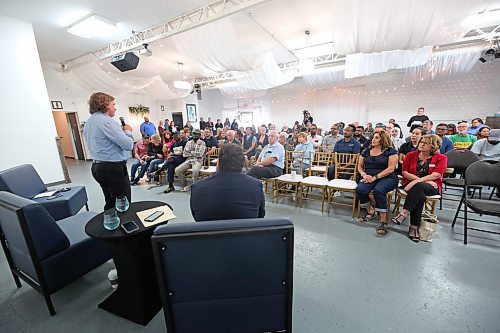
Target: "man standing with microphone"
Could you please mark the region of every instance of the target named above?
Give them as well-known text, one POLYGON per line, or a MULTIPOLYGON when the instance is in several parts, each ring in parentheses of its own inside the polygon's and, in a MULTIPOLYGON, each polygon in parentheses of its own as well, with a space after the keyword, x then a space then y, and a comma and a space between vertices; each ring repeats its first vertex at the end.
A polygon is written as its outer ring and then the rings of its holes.
POLYGON ((94 178, 101 186, 105 199, 105 204, 104 211, 115 206, 116 197, 124 194, 131 203, 131 191, 126 162, 133 148, 132 127, 122 122, 122 126, 112 119, 116 113, 115 98, 103 92, 96 92, 91 95, 89 101, 89 109, 91 116, 85 124, 84 129, 84 136, 93 159, 91 171, 94 178))

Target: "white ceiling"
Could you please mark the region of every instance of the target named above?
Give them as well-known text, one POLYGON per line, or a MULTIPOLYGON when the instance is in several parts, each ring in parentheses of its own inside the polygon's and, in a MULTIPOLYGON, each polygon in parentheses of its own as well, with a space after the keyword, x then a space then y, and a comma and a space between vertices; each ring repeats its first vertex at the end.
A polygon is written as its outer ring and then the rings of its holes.
MULTIPOLYGON (((184 0, 180 1, 148 0, 137 1, 133 0, 108 1, 96 0, 74 0, 70 1, 58 0, 2 0, 1 14, 26 21, 32 22, 41 60, 61 63, 130 36, 132 31, 140 31, 168 20, 188 11, 209 3, 214 0, 184 0), (119 30, 114 34, 107 37, 87 39, 69 34, 65 29, 72 23, 71 16, 80 17, 88 11, 118 22, 119 30)), ((309 1, 291 0, 274 0, 249 9, 244 13, 237 13, 231 17, 237 35, 246 54, 258 53, 270 49, 281 58, 292 56, 267 33, 247 16, 249 15, 277 39, 290 49, 303 47, 305 42, 304 31, 308 28, 311 32, 310 43, 331 41, 330 27, 331 23, 330 0, 315 0, 313 5, 309 1)), ((164 39, 151 44, 149 48, 154 52, 151 58, 142 58, 138 69, 128 75, 143 78, 158 74, 167 77, 177 69, 177 62, 184 62, 171 41, 164 39)), ((185 64, 184 68, 187 75, 197 76, 190 71, 189 64, 185 64)))
MULTIPOLYGON (((51 62, 61 63, 130 36, 132 30, 140 31, 168 20, 188 11, 209 3, 214 0, 187 0, 177 1, 155 0, 126 0, 114 1, 92 0, 1 0, 0 14, 26 21, 32 22, 41 60, 51 62), (69 34, 65 29, 78 18, 89 12, 101 15, 118 23, 119 29, 114 35, 103 38, 86 39, 69 34)), ((332 0, 305 1, 301 0, 271 0, 230 17, 242 48, 247 56, 271 50, 277 59, 294 60, 286 49, 293 50, 305 46, 304 30, 310 30, 309 45, 332 41, 332 0)), ((177 62, 185 62, 169 38, 149 44, 154 56, 141 59, 138 69, 124 74, 138 78, 146 78, 158 74, 167 79, 177 76, 177 62)), ((200 75, 190 71, 189 63, 185 63, 184 70, 188 77, 195 77, 200 75)), ((479 2, 496 2, 491 0, 480 0, 479 2)))

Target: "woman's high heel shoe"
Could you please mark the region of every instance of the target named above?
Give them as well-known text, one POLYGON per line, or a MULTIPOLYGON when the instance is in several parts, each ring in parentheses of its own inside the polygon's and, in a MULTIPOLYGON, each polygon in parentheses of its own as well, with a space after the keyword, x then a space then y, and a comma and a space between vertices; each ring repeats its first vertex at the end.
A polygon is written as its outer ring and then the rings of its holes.
POLYGON ((407 216, 405 216, 400 213, 401 214, 399 214, 391 219, 391 221, 395 224, 399 225, 401 224, 405 221, 406 217, 407 216))

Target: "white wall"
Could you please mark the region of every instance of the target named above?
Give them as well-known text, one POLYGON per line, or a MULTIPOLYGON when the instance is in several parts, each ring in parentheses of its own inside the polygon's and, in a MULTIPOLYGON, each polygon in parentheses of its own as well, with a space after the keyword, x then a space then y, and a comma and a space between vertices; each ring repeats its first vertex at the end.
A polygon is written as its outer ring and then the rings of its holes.
POLYGON ((0 170, 26 163, 33 164, 45 183, 63 181, 64 177, 55 140, 57 135, 50 107, 50 103, 40 61, 36 43, 31 23, 21 21, 0 15, 0 45, 4 45, 4 51, 0 53, 0 71, 2 78, 0 82, 0 99, 2 103, 2 122, 0 122, 0 135, 1 149, 0 170), (9 45, 14 47, 15 53, 6 49, 9 45))
POLYGON ((418 106, 424 106, 428 117, 434 121, 435 125, 440 122, 456 122, 463 119, 469 121, 475 117, 480 117, 484 120, 488 116, 494 115, 500 106, 500 61, 483 64, 479 62, 471 72, 464 76, 449 80, 423 81, 414 82, 414 84, 406 84, 403 89, 401 82, 387 82, 367 86, 368 97, 367 106, 367 120, 372 122, 387 121, 389 117, 394 118, 401 124, 406 124, 410 117, 415 114, 418 106))

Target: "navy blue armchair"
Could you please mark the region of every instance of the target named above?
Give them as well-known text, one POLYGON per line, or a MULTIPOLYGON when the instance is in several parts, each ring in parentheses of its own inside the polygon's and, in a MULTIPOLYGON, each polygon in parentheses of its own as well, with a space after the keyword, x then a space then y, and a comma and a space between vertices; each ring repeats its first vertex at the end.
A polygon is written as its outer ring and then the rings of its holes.
MULTIPOLYGON (((40 177, 32 165, 28 164, 24 164, 0 172, 0 191, 6 191, 28 199, 32 199, 35 196, 48 190, 40 177)), ((60 197, 49 200, 46 198, 33 199, 43 205, 56 221, 77 214, 84 205, 88 212, 87 194, 84 186, 72 186, 65 192, 59 192, 60 197)))
POLYGON ((0 240, 17 287, 21 287, 21 279, 27 283, 44 296, 48 308, 51 315, 56 314, 50 295, 107 261, 111 258, 111 254, 100 242, 87 236, 84 230, 86 223, 97 214, 93 212, 84 212, 56 222, 43 206, 36 202, 8 192, 0 191, 0 240))
POLYGON ((170 333, 202 332, 207 333, 236 332, 240 333, 253 332, 291 332, 292 326, 293 248, 294 230, 292 222, 287 218, 280 219, 246 219, 170 224, 158 227, 152 237, 153 254, 155 261, 167 330, 170 333))

